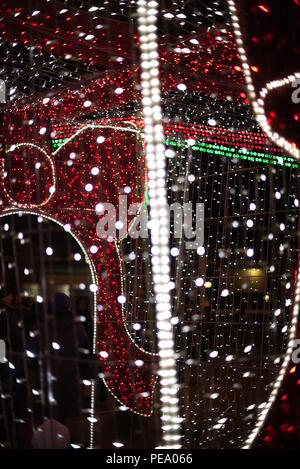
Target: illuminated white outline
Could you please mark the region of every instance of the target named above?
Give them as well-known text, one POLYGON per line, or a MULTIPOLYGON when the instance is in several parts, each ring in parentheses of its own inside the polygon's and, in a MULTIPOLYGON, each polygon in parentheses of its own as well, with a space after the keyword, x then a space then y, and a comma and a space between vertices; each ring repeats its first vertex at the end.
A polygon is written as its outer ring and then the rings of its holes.
POLYGON ((110 128, 108 129, 110 129, 123 131, 133 133, 140 135, 142 132, 138 130, 124 127, 100 124, 89 124, 79 129, 71 136, 64 141, 52 154, 54 156, 59 152, 61 148, 62 148, 71 141, 75 138, 81 133, 87 129, 110 128))
MULTIPOLYGON (((16 148, 26 146, 36 148, 42 152, 50 160, 54 182, 54 188, 56 189, 55 167, 51 156, 55 156, 62 148, 84 131, 88 129, 105 128, 133 133, 139 136, 143 135, 143 131, 138 128, 134 129, 126 127, 98 124, 88 124, 77 131, 65 141, 53 152, 49 155, 44 149, 33 143, 20 143, 11 145, 16 148)), ((42 211, 38 212, 31 211, 34 209, 38 209, 49 202, 56 192, 54 190, 49 198, 41 204, 37 205, 21 204, 17 203, 7 194, 10 201, 17 208, 7 209, 0 214, 0 217, 7 215, 21 213, 37 216, 41 216, 54 222, 64 228, 65 224, 42 211)), ((91 391, 90 438, 90 448, 93 449, 94 437, 94 424, 95 398, 95 385, 92 381, 91 391)), ((96 354, 97 326, 98 317, 97 306, 97 292, 93 292, 94 304, 93 344, 93 353, 96 354)), ((78 243, 85 255, 90 267, 93 268, 93 274, 97 275, 95 267, 87 251, 83 246, 81 242, 71 230, 68 231, 78 243)), ((151 414, 144 414, 128 407, 131 412, 146 417, 152 416, 153 410, 153 404, 154 392, 157 378, 152 378, 153 388, 151 391, 151 414)), ((120 404, 126 406, 112 391, 104 378, 101 378, 110 393, 120 404)), ((148 355, 150 353, 140 348, 132 339, 123 319, 126 332, 133 345, 148 355)), ((147 169, 145 163, 145 191, 147 187, 147 169)), ((92 274, 93 281, 98 291, 98 283, 97 276, 95 282, 92 274)), ((83 209, 91 211, 95 213, 95 209, 83 209)), ((138 127, 133 123, 129 122, 133 126, 138 127)), ((123 317, 123 304, 122 306, 122 319, 123 317)), ((146 156, 144 151, 143 156, 146 156)), ((5 187, 3 182, 4 192, 5 187)), ((127 125, 128 122, 124 121, 127 125)))
MULTIPOLYGON (((249 65, 247 59, 242 37, 237 11, 234 0, 228 0, 229 8, 239 53, 241 58, 242 65, 246 80, 249 98, 252 103, 257 120, 262 129, 272 141, 298 159, 300 158, 300 154, 299 150, 277 134, 273 132, 271 127, 266 121, 266 115, 263 107, 264 103, 264 99, 270 90, 283 86, 295 80, 298 76, 291 76, 284 79, 268 83, 260 92, 261 103, 257 101, 255 90, 253 84, 249 65)), ((299 311, 300 295, 300 257, 298 263, 297 283, 296 285, 293 309, 290 324, 290 328, 286 353, 276 381, 275 381, 267 403, 257 418, 255 426, 242 447, 242 449, 249 449, 258 435, 262 428, 270 409, 275 401, 292 356, 294 342, 296 335, 299 311)))
POLYGON ((289 365, 291 361, 292 354, 294 349, 294 343, 296 336, 299 312, 300 294, 300 259, 298 265, 297 281, 295 291, 295 295, 294 300, 293 309, 290 322, 290 327, 287 346, 285 357, 283 362, 281 366, 277 377, 275 381, 272 386, 272 390, 270 394, 267 402, 263 409, 258 416, 255 426, 246 440, 242 448, 243 449, 249 449, 261 430, 264 424, 267 417, 268 413, 276 399, 278 394, 279 389, 282 383, 286 373, 289 365))
MULTIPOLYGON (((143 134, 142 130, 137 127, 135 123, 124 121, 126 124, 128 123, 134 126, 135 129, 117 126, 101 124, 89 124, 77 130, 74 134, 64 141, 60 147, 51 154, 54 155, 59 152, 60 149, 67 144, 77 136, 85 130, 91 128, 91 129, 100 128, 108 128, 122 131, 133 132, 139 135, 143 134)), ((122 317, 123 324, 128 337, 135 347, 136 347, 145 354, 157 357, 158 355, 157 353, 153 353, 146 350, 136 344, 131 335, 126 322, 124 305, 122 303, 121 307, 122 317)), ((124 282, 122 260, 120 254, 119 248, 115 239, 114 243, 116 251, 118 256, 121 276, 121 290, 122 294, 124 293, 123 282, 124 282)), ((145 177, 145 185, 144 192, 147 187, 147 180, 145 177)), ((127 234, 123 239, 124 239, 129 235, 127 234)), ((140 413, 139 413, 139 415, 145 415, 140 413)))
MULTIPOLYGON (((127 325, 127 319, 125 315, 125 309, 124 304, 121 304, 122 316, 122 320, 127 334, 132 343, 141 351, 146 354, 154 357, 158 357, 158 353, 151 352, 146 350, 138 345, 136 343, 132 337, 127 325)), ((120 269, 121 279, 121 293, 124 297, 124 284, 125 280, 124 278, 123 261, 120 254, 120 250, 117 241, 115 240, 114 242, 116 251, 118 256, 120 269)))
MULTIPOLYGON (((66 224, 50 215, 46 214, 42 211, 37 212, 29 210, 23 209, 7 209, 0 213, 0 218, 7 216, 21 214, 30 215, 44 218, 55 223, 61 227, 75 239, 84 254, 90 269, 93 284, 97 286, 97 292, 92 292, 93 296, 94 309, 93 328, 93 354, 97 353, 96 352, 97 328, 98 313, 97 315, 97 303, 98 281, 95 266, 89 255, 87 251, 80 240, 75 233, 70 230, 65 230, 65 226, 66 224)), ((94 425, 95 403, 95 384, 93 379, 91 389, 91 410, 90 415, 91 419, 90 422, 90 443, 89 448, 92 449, 94 444, 94 425)))
MULTIPOLYGON (((265 112, 261 118, 258 114, 257 119, 259 122, 259 116, 262 120, 261 123, 261 127, 271 140, 291 154, 295 159, 300 159, 300 153, 299 149, 290 143, 289 141, 282 137, 277 133, 272 131, 272 127, 268 123, 266 118, 265 112)), ((280 80, 275 80, 268 83, 260 90, 258 102, 261 106, 264 111, 265 97, 268 95, 270 91, 283 87, 294 82, 295 80, 300 78, 300 73, 296 73, 280 80)))
MULTIPOLYGON (((39 204, 22 204, 14 200, 9 194, 6 189, 5 185, 3 180, 3 188, 6 195, 12 205, 26 209, 36 209, 45 205, 52 199, 56 190, 56 175, 55 166, 52 158, 53 154, 48 154, 44 149, 37 145, 33 143, 18 143, 12 145, 5 153, 12 152, 21 147, 32 147, 44 154, 49 161, 51 166, 52 179, 53 185, 52 183, 53 192, 51 192, 47 199, 39 204)), ((5 163, 4 158, 1 158, 1 163, 4 173, 5 171, 5 163)))
POLYGON ((153 407, 154 391, 158 378, 153 376, 152 380, 152 384, 151 382, 153 388, 151 392, 151 401, 150 412, 149 414, 145 414, 141 412, 135 410, 129 407, 116 396, 110 388, 108 384, 107 383, 105 378, 101 378, 106 387, 110 393, 118 403, 127 408, 125 410, 129 410, 133 413, 140 416, 150 418, 153 413, 154 409, 153 407))
POLYGON ((244 74, 245 75, 247 91, 249 99, 252 104, 255 116, 257 121, 264 133, 268 136, 270 140, 283 149, 296 159, 300 160, 300 152, 298 148, 282 137, 278 133, 273 131, 272 127, 268 124, 264 106, 264 99, 270 90, 285 86, 299 78, 300 78, 300 73, 296 73, 294 74, 279 80, 275 80, 270 82, 265 85, 260 92, 260 97, 258 100, 253 83, 250 67, 248 63, 246 52, 244 45, 236 7, 234 0, 228 0, 228 4, 229 8, 234 32, 244 74))

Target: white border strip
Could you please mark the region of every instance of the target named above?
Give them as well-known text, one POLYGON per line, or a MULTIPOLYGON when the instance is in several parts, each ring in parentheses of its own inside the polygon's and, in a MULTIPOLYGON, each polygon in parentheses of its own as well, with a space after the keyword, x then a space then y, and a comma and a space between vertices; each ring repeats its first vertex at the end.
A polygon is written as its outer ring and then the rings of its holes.
POLYGON ((146 155, 148 165, 150 217, 151 231, 151 257, 155 298, 156 302, 156 320, 158 340, 160 387, 160 395, 163 448, 181 448, 181 443, 178 390, 176 358, 171 320, 170 273, 169 229, 168 224, 168 207, 166 181, 166 164, 162 118, 161 97, 159 73, 159 59, 156 26, 159 6, 157 0, 137 0, 137 7, 138 29, 139 33, 141 58, 141 84, 143 113, 145 125, 146 155))

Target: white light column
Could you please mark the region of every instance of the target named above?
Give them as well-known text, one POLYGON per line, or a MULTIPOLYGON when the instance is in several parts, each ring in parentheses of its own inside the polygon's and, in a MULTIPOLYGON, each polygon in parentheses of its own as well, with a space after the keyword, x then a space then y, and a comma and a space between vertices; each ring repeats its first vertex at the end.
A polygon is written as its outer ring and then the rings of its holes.
POLYGON ((173 338, 173 328, 171 322, 170 271, 169 233, 165 153, 162 120, 158 44, 156 30, 156 26, 158 11, 158 1, 137 0, 138 23, 141 57, 141 82, 143 111, 145 126, 146 156, 148 167, 151 237, 151 256, 154 288, 156 303, 156 320, 158 340, 160 387, 161 415, 163 434, 163 448, 181 448, 180 423, 178 399, 178 385, 176 367, 176 357, 173 338))

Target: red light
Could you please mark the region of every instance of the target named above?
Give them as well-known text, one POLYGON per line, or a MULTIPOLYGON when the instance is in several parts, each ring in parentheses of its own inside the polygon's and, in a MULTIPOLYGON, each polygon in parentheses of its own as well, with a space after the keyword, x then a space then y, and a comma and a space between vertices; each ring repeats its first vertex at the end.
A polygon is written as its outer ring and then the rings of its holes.
POLYGON ((292 367, 289 373, 291 373, 289 374, 295 373, 296 369, 296 366, 292 367))
POLYGON ((259 8, 266 13, 270 13, 270 12, 269 8, 265 5, 258 5, 258 9, 259 8))
POLYGON ((259 72, 259 68, 256 66, 252 66, 251 69, 255 72, 259 72))

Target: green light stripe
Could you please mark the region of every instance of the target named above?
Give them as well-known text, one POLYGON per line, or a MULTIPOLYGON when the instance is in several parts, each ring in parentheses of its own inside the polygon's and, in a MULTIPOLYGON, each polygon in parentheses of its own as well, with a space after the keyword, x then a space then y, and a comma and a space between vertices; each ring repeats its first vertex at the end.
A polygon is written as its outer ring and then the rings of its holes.
MULTIPOLYGON (((214 154, 227 157, 233 158, 237 158, 255 162, 274 164, 278 164, 284 166, 295 168, 299 167, 299 164, 295 162, 295 158, 277 155, 275 155, 247 150, 247 148, 239 148, 238 150, 234 147, 232 147, 202 142, 197 142, 192 146, 192 150, 205 152, 210 154, 214 154)), ((164 142, 166 145, 170 145, 184 148, 188 148, 190 146, 185 142, 181 142, 177 140, 166 139, 164 142)))
POLYGON ((52 144, 53 148, 57 148, 63 144, 68 139, 66 138, 62 138, 60 139, 54 139, 52 140, 52 144))
MULTIPOLYGON (((249 150, 245 147, 239 148, 216 144, 197 141, 192 147, 193 150, 205 152, 211 154, 233 158, 237 158, 250 161, 255 162, 285 166, 294 168, 298 168, 299 166, 293 157, 270 154, 249 150)), ((186 142, 173 139, 167 139, 163 142, 166 144, 183 148, 188 148, 189 146, 186 142)), ((52 144, 54 148, 57 148, 63 144, 68 138, 62 138, 60 139, 53 139, 52 144)))

